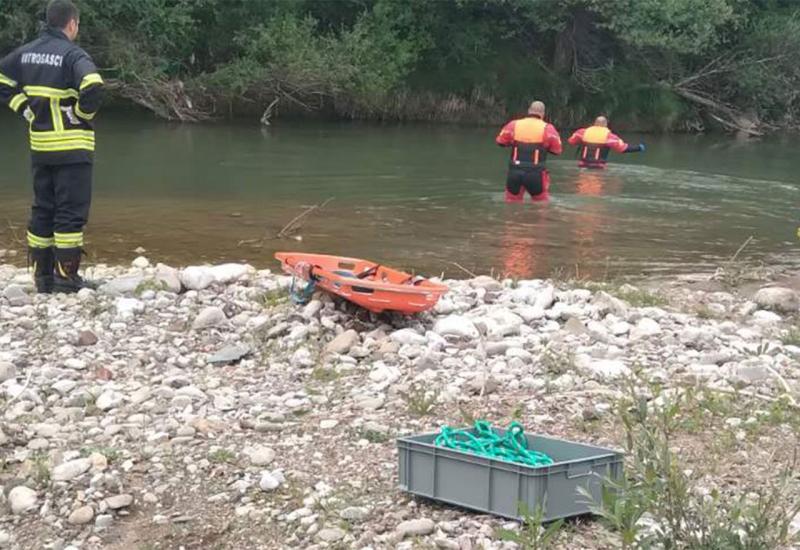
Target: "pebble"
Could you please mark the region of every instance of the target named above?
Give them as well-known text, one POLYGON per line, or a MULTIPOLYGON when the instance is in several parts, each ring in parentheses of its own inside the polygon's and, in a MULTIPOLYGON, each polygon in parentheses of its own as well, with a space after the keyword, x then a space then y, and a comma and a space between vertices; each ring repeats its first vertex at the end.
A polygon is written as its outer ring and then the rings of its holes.
POLYGON ((345 520, 357 522, 362 521, 366 519, 369 513, 368 509, 363 507, 359 507, 351 506, 344 509, 340 511, 340 517, 345 520))
POLYGON ((401 523, 397 526, 396 531, 401 537, 418 536, 424 536, 432 533, 435 528, 435 524, 431 519, 425 518, 408 520, 401 523))
POLYGON ((263 466, 272 463, 275 458, 276 454, 274 450, 270 448, 262 446, 255 447, 249 447, 244 450, 244 454, 248 456, 252 465, 257 466, 263 466))
POLYGON ((317 537, 321 540, 325 542, 330 543, 336 542, 342 540, 346 535, 345 531, 339 528, 323 528, 317 533, 317 537))
POLYGON ((105 514, 99 515, 95 518, 95 530, 100 531, 104 530, 111 526, 113 522, 113 516, 109 514, 105 514))
POLYGON ((64 361, 64 366, 71 369, 78 370, 83 370, 87 368, 87 363, 81 359, 75 358, 69 358, 64 361))
POLYGON ((67 521, 73 525, 82 525, 91 522, 94 517, 94 511, 92 507, 87 505, 76 509, 70 514, 67 521))
POLYGON ((79 334, 77 341, 77 345, 83 347, 92 346, 98 343, 98 338, 96 334, 90 330, 82 330, 79 334))
POLYGON ((268 492, 273 490, 280 486, 281 482, 280 478, 272 473, 268 472, 263 472, 259 482, 259 486, 262 491, 268 492))
POLYGON ((129 494, 119 494, 105 499, 105 502, 109 509, 116 510, 122 508, 128 507, 133 503, 134 497, 129 494))

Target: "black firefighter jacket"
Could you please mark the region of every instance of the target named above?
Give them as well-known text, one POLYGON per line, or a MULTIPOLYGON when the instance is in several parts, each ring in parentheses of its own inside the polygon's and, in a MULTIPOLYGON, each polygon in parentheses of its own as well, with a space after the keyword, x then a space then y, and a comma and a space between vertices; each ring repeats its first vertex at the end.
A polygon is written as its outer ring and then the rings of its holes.
POLYGON ((0 60, 0 101, 25 118, 29 123, 30 145, 33 163, 54 165, 92 162, 95 143, 93 120, 99 108, 103 90, 103 82, 92 60, 87 53, 71 41, 59 30, 48 28, 36 39, 24 45, 0 60))

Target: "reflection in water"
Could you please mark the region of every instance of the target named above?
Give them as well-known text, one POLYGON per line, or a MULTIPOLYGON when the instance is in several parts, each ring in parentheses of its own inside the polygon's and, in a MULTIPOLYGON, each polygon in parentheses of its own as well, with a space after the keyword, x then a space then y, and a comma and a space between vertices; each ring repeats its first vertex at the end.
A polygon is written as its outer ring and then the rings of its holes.
POLYGON ((524 209, 509 207, 504 214, 502 238, 500 244, 500 263, 503 267, 502 275, 510 277, 524 277, 533 274, 550 274, 558 268, 574 276, 597 276, 601 274, 599 269, 607 269, 608 251, 613 248, 608 229, 613 225, 613 207, 608 201, 603 199, 603 195, 620 195, 623 189, 623 180, 619 175, 605 171, 580 169, 574 181, 574 189, 577 201, 569 216, 562 216, 565 207, 552 202, 536 204, 524 209), (563 242, 564 234, 568 234, 567 253, 554 247, 554 242, 563 242))
POLYGON ((506 218, 503 223, 502 234, 499 250, 503 277, 519 278, 527 276, 532 273, 548 273, 550 261, 547 251, 548 235, 548 210, 551 202, 539 202, 529 206, 525 209, 509 207, 505 213, 506 218))

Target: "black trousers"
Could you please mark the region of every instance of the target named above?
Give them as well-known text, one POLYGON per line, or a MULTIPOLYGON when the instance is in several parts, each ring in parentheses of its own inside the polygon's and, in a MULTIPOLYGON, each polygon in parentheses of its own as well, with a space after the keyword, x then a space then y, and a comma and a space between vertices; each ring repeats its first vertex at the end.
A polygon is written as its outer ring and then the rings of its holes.
POLYGON ((88 162, 78 164, 52 165, 33 165, 33 182, 34 196, 29 227, 29 231, 38 237, 51 238, 55 233, 68 234, 81 233, 88 220, 91 198, 93 165, 88 162))
POLYGON ((546 189, 546 173, 543 169, 527 170, 510 168, 507 175, 506 188, 509 193, 516 196, 524 189, 532 196, 542 194, 546 189))

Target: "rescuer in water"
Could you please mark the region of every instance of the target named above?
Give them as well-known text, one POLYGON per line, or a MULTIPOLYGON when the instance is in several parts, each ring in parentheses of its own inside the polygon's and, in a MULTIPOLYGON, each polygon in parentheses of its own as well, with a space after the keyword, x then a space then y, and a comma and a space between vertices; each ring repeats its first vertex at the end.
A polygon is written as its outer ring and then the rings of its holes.
POLYGON ((498 145, 511 148, 505 193, 505 202, 523 202, 525 190, 530 194, 533 201, 548 200, 549 175, 544 165, 548 152, 557 155, 562 152, 562 143, 558 132, 553 125, 544 121, 545 105, 540 101, 533 101, 528 110, 528 116, 510 122, 503 127, 496 139, 498 145))
POLYGON ((598 116, 592 126, 575 131, 568 140, 569 145, 578 146, 578 163, 581 168, 597 168, 601 169, 606 167, 609 151, 613 150, 618 153, 632 153, 645 151, 645 145, 641 143, 637 145, 629 145, 609 130, 607 117, 598 116))

